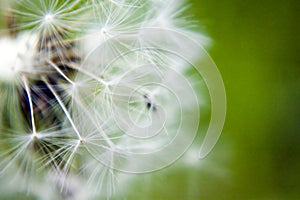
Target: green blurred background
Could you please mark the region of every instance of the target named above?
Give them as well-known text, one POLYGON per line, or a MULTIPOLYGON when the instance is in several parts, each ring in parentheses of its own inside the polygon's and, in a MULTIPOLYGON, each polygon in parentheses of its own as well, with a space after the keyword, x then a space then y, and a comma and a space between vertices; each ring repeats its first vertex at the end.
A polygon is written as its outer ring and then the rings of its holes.
POLYGON ((228 110, 225 128, 219 141, 213 151, 208 157, 192 167, 188 168, 176 164, 166 169, 150 175, 143 175, 138 178, 137 184, 133 184, 133 191, 128 194, 126 199, 189 199, 194 200, 205 199, 300 199, 300 54, 300 0, 192 0, 192 6, 187 10, 204 25, 198 29, 206 32, 213 39, 213 45, 208 51, 220 70, 226 87, 228 103, 228 110))

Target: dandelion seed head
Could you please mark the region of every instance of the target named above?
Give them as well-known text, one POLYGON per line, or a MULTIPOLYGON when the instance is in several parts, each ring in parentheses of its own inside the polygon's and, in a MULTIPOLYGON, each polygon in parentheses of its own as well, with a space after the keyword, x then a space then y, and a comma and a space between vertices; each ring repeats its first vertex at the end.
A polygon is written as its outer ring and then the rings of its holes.
MULTIPOLYGON (((0 55, 9 52, 0 65, 0 80, 20 78, 16 89, 24 92, 14 94, 20 102, 15 110, 23 114, 21 119, 27 122, 16 140, 8 138, 4 143, 9 144, 9 155, 15 168, 22 168, 18 161, 27 163, 23 165, 34 173, 33 163, 38 163, 42 174, 52 175, 54 187, 59 187, 57 192, 65 199, 76 197, 80 199, 90 199, 79 196, 83 193, 90 194, 91 188, 98 192, 105 188, 108 199, 115 190, 115 172, 120 171, 136 173, 155 171, 176 161, 193 141, 198 125, 198 100, 183 71, 191 65, 190 61, 197 57, 200 48, 190 39, 195 37, 184 25, 184 20, 178 19, 181 3, 177 0, 132 0, 90 0, 91 6, 84 1, 70 0, 65 1, 41 0, 19 0, 14 10, 18 31, 16 38, 0 38, 0 55), (83 26, 81 16, 89 22, 83 26)), ((41 178, 46 185, 50 181, 41 178)), ((58 199, 52 195, 50 199, 58 199)))

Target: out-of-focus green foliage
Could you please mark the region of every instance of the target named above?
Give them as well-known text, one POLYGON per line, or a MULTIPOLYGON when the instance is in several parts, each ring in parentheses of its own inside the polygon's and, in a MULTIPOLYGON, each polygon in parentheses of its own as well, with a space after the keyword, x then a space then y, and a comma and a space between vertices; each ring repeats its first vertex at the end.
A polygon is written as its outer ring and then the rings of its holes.
POLYGON ((180 164, 176 164, 160 172, 139 177, 139 184, 135 185, 129 195, 128 199, 218 199, 300 199, 300 175, 299 171, 300 167, 300 64, 299 55, 300 49, 299 4, 298 0, 270 0, 260 1, 228 0, 224 1, 210 0, 193 0, 191 8, 187 10, 197 18, 202 24, 201 30, 205 30, 214 42, 209 52, 216 63, 223 77, 226 88, 228 101, 228 112, 224 131, 216 147, 208 157, 192 168, 180 168, 180 164))

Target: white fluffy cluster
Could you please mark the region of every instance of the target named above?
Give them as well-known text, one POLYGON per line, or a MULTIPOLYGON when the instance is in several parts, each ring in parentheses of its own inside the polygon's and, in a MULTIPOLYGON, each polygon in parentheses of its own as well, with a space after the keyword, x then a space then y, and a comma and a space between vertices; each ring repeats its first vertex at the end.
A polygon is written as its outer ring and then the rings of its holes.
MULTIPOLYGON (((181 16, 183 3, 178 0, 75 0, 16 0, 11 5, 11 11, 16 19, 15 27, 19 32, 15 38, 8 37, 0 38, 0 82, 16 80, 16 87, 25 90, 30 110, 28 114, 31 126, 1 127, 0 148, 0 171, 10 178, 16 169, 25 178, 25 183, 19 182, 33 193, 44 199, 51 193, 50 199, 56 198, 54 190, 58 187, 59 195, 66 199, 88 199, 92 196, 101 194, 108 197, 113 194, 117 172, 138 173, 151 172, 165 167, 173 163, 182 155, 192 142, 197 132, 199 119, 199 102, 195 91, 186 75, 186 71, 194 60, 201 56, 201 45, 206 43, 205 37, 188 29, 189 22, 181 16), (55 127, 38 128, 33 103, 38 104, 39 99, 33 98, 30 91, 32 75, 41 81, 54 98, 49 100, 53 109, 62 111, 63 115, 57 117, 62 120, 59 130, 55 127), (49 60, 53 49, 40 54, 37 49, 50 40, 63 44, 67 40, 77 41, 73 50, 82 57, 78 67, 72 66, 77 75, 72 79, 52 61, 46 70, 38 65, 49 60), (59 73, 64 82, 55 84, 49 82, 45 75, 50 68, 54 72, 59 73), (45 187, 50 182, 53 187, 45 187)), ((6 92, 1 94, 15 97, 19 94, 10 94, 6 92)), ((64 55, 64 51, 57 50, 59 55, 64 55)), ((21 119, 16 123, 22 123, 21 119)))
POLYGON ((0 38, 0 53, 1 57, 0 70, 0 80, 2 81, 4 80, 9 82, 13 82, 20 74, 22 69, 26 68, 30 70, 34 63, 34 59, 36 52, 36 50, 33 43, 36 41, 36 36, 30 35, 26 31, 26 33, 21 34, 16 38, 12 38, 8 37, 0 38))

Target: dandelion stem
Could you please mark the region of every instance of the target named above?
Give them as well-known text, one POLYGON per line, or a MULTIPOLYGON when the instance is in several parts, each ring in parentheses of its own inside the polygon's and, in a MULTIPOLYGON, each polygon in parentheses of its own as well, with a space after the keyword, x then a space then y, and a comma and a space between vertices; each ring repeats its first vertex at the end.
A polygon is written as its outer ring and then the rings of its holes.
POLYGON ((61 108, 65 114, 67 118, 71 124, 71 125, 77 136, 80 141, 82 141, 83 140, 76 126, 75 125, 75 124, 70 115, 70 114, 64 104, 61 99, 57 93, 45 77, 43 75, 42 79, 53 94, 58 102, 61 108))
POLYGON ((31 124, 32 128, 33 136, 35 139, 37 136, 35 121, 34 112, 33 105, 32 101, 30 88, 29 85, 28 80, 24 74, 22 78, 24 83, 24 84, 27 96, 28 96, 29 105, 30 109, 31 124))

